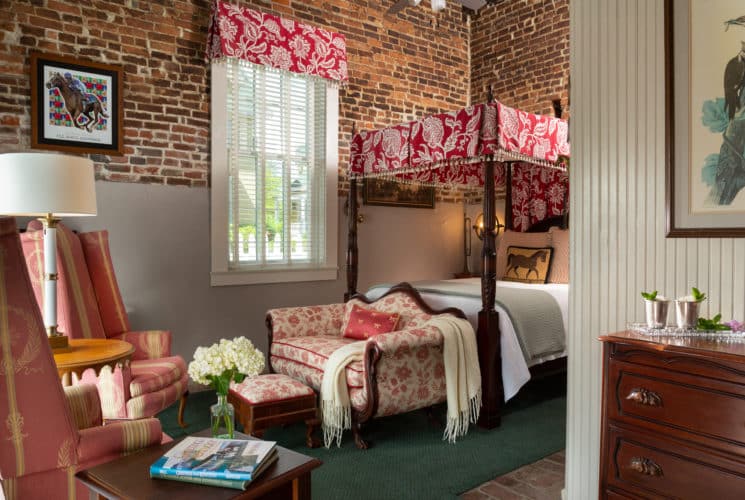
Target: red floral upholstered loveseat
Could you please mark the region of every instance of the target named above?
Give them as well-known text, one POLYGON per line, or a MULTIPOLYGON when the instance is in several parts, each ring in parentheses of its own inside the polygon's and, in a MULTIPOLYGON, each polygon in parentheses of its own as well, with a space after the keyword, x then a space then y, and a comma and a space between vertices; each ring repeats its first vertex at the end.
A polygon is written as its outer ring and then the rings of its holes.
POLYGON ((461 311, 454 308, 438 311, 432 310, 409 284, 403 283, 392 288, 376 301, 370 301, 358 294, 346 303, 274 309, 268 311, 266 320, 269 336, 270 367, 273 372, 285 374, 304 383, 319 393, 321 386, 326 362, 334 351, 356 340, 342 336, 355 305, 382 312, 400 314, 396 331, 372 336, 366 340, 363 359, 346 366, 346 379, 352 411, 352 428, 356 444, 360 449, 367 446, 360 434, 360 427, 367 419, 403 413, 446 401, 446 386, 442 350, 442 333, 428 322, 434 315, 448 313, 460 318, 466 318, 461 311))

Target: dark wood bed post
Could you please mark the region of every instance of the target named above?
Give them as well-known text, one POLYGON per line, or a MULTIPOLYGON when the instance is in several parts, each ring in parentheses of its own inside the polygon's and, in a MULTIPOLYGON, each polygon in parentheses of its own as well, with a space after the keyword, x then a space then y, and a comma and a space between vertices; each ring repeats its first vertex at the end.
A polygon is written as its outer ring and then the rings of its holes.
MULTIPOLYGON (((349 178, 349 188, 347 202, 348 232, 348 240, 346 260, 346 272, 347 290, 344 295, 344 301, 346 302, 357 293, 358 271, 358 253, 357 230, 358 219, 357 198, 357 181, 355 177, 349 178)), ((353 123, 352 132, 352 140, 354 140, 355 130, 355 126, 353 123)), ((351 162, 351 147, 349 161, 351 162)))
MULTIPOLYGON (((481 277, 482 295, 482 309, 478 314, 478 325, 477 340, 482 382, 482 405, 478 425, 489 429, 499 426, 501 422, 501 412, 504 399, 504 393, 501 369, 501 350, 498 314, 495 309, 496 277, 496 236, 493 230, 484 232, 482 252, 482 273, 481 277)), ((485 164, 484 177, 485 186, 483 200, 484 228, 494 228, 496 221, 494 176, 495 160, 490 160, 485 164)))
POLYGON ((504 230, 512 229, 512 188, 511 180, 512 162, 505 162, 505 212, 504 230))
POLYGON ((348 243, 346 261, 346 272, 347 290, 344 295, 344 302, 348 301, 351 297, 357 293, 358 269, 358 254, 357 231, 358 216, 357 207, 357 182, 356 178, 352 178, 349 183, 348 206, 347 214, 348 218, 348 243))

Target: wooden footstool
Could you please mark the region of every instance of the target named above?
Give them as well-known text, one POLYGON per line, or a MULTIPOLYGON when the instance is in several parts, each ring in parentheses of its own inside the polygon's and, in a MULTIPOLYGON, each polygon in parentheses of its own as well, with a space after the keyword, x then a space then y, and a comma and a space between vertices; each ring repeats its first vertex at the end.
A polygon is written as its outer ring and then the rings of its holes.
POLYGON ((306 424, 306 440, 307 446, 313 448, 320 445, 320 440, 313 438, 313 429, 321 423, 318 418, 315 393, 311 388, 296 380, 281 374, 267 374, 244 380, 241 384, 231 383, 228 399, 235 407, 238 420, 243 424, 245 434, 261 437, 265 429, 304 420, 306 424))

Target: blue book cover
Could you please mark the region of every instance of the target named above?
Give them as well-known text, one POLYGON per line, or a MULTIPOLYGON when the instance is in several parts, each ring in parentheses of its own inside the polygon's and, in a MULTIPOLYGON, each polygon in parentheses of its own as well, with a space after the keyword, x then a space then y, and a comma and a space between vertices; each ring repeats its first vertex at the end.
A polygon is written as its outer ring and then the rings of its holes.
POLYGON ((276 442, 258 440, 220 439, 214 438, 186 437, 153 464, 150 468, 151 477, 178 476, 209 478, 243 481, 251 481, 270 456, 276 455, 276 442))

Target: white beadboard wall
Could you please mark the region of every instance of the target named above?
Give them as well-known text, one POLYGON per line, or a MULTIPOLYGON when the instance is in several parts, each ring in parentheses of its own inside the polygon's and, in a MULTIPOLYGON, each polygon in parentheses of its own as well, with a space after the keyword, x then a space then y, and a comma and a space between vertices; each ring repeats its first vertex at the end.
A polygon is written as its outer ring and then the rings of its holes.
POLYGON ((671 297, 686 294, 691 286, 697 286, 710 296, 701 313, 707 316, 722 312, 724 318, 745 319, 745 239, 665 239, 664 5, 662 0, 571 0, 570 5, 572 140, 571 193, 571 274, 569 351, 566 498, 573 500, 598 498, 598 477, 601 382, 601 345, 596 339, 601 334, 623 329, 627 322, 644 320, 640 291, 656 289, 671 297))

